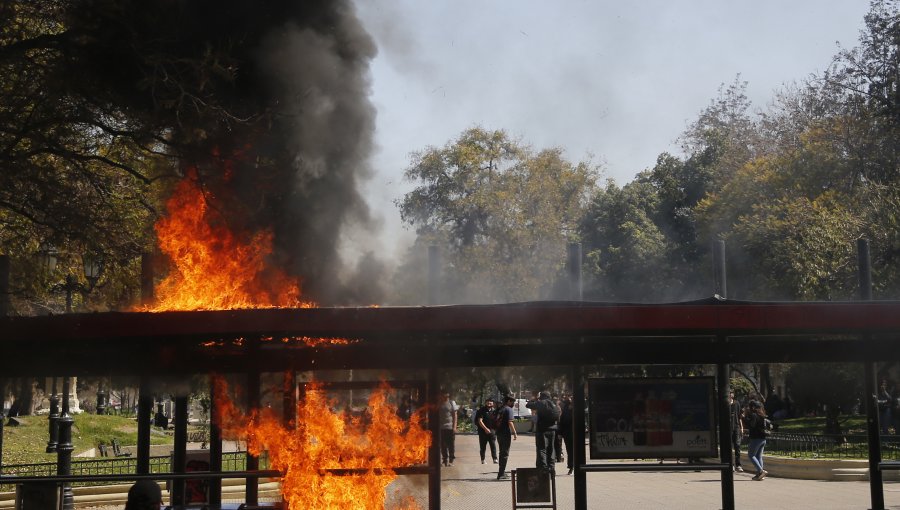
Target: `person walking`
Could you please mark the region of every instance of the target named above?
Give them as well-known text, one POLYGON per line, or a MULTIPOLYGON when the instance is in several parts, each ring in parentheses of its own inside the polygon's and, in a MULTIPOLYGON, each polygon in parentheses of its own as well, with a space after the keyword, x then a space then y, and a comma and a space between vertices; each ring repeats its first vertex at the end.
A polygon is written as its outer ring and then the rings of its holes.
POLYGON ((455 435, 457 428, 457 410, 454 402, 450 400, 450 396, 449 392, 443 392, 441 396, 441 402, 438 409, 438 421, 440 425, 440 447, 442 459, 443 466, 452 466, 455 459, 455 435))
POLYGON ((526 402, 526 407, 533 410, 536 415, 536 424, 535 443, 537 456, 536 461, 536 468, 555 476, 555 439, 558 428, 558 423, 561 413, 559 406, 553 401, 549 392, 541 390, 537 400, 526 402))
MULTIPOLYGON (((567 474, 572 475, 574 463, 573 454, 573 418, 574 408, 572 404, 571 396, 565 395, 562 399, 562 404, 560 410, 560 417, 558 423, 558 434, 565 446, 565 458, 568 470, 567 474)), ((561 450, 558 454, 561 455, 561 450)))
POLYGON ((508 396, 504 400, 503 405, 499 410, 496 419, 496 434, 499 452, 499 466, 497 478, 499 480, 509 479, 509 475, 506 472, 506 468, 512 441, 517 439, 517 432, 515 427, 512 406, 515 402, 515 398, 508 396))
POLYGON ((481 463, 485 463, 486 446, 490 444, 491 457, 494 464, 498 464, 497 455, 497 450, 495 426, 495 415, 497 411, 495 408, 493 399, 488 398, 483 406, 476 411, 475 416, 475 422, 478 433, 481 463))
POLYGON ((740 445, 744 434, 744 430, 742 416, 742 406, 735 399, 735 395, 732 390, 729 394, 729 402, 731 421, 731 439, 734 452, 733 467, 733 471, 739 472, 743 472, 744 470, 741 464, 740 451, 740 445))
POLYGON ((889 428, 892 424, 892 419, 893 395, 888 386, 888 382, 885 378, 881 383, 877 395, 877 403, 879 414, 879 418, 881 433, 885 435, 889 434, 889 428))
POLYGON ((765 410, 760 402, 754 400, 750 402, 748 413, 745 418, 749 439, 748 456, 756 469, 756 475, 751 479, 760 481, 767 477, 768 472, 764 469, 763 457, 763 453, 766 443, 767 428, 766 423, 767 420, 765 410))

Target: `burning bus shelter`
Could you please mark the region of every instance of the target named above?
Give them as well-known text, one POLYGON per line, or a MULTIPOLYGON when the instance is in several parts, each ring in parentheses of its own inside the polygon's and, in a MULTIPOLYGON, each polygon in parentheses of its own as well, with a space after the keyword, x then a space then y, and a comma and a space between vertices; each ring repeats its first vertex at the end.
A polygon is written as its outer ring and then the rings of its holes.
MULTIPOLYGON (((711 299, 684 303, 648 305, 577 302, 531 302, 510 305, 275 309, 175 312, 98 313, 0 319, 0 355, 17 361, 6 368, 4 376, 67 375, 108 375, 111 371, 139 375, 145 380, 160 376, 184 376, 209 373, 247 374, 251 401, 258 390, 259 373, 349 369, 421 370, 427 373, 427 394, 434 395, 440 385, 439 370, 450 367, 552 365, 570 368, 575 396, 576 423, 584 423, 584 367, 598 365, 708 363, 723 366, 736 362, 779 362, 854 361, 868 364, 897 357, 896 335, 900 332, 900 301, 781 303, 735 302, 711 299), (96 360, 116 358, 115 365, 100 367, 96 360)), ((429 473, 429 508, 440 507, 440 469, 436 446, 431 447, 426 465, 398 470, 402 473, 429 473)), ((149 425, 139 430, 138 475, 179 480, 187 477, 182 467, 169 474, 149 475, 145 465, 149 447, 149 425)), ((214 460, 210 473, 189 475, 209 478, 280 476, 277 472, 252 471, 258 466, 248 463, 248 472, 224 474, 214 460)), ((576 493, 584 490, 584 477, 594 470, 581 452, 576 459, 576 493)), ((183 425, 176 424, 176 465, 184 448, 183 425)), ((138 420, 149 423, 150 401, 142 394, 138 420)), ((221 455, 221 437, 217 431, 212 437, 212 455, 221 455)), ((727 485, 723 469, 723 494, 727 485)), ((576 432, 583 442, 585 431, 576 432)))

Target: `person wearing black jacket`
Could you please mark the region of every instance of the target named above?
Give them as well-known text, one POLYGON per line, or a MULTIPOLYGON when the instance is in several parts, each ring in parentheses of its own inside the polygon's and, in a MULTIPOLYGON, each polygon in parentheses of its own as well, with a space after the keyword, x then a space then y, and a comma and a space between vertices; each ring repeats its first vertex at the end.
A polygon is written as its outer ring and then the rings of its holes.
POLYGON ((754 400, 750 402, 749 411, 745 419, 748 435, 750 440, 748 448, 748 456, 755 467, 757 472, 752 480, 760 481, 764 479, 768 473, 763 467, 763 453, 766 443, 766 414, 762 404, 754 400))
MULTIPOLYGON (((566 395, 562 397, 562 402, 558 424, 558 434, 565 446, 566 453, 565 457, 568 470, 568 474, 572 475, 573 469, 573 416, 574 408, 572 404, 571 396, 566 395)), ((560 450, 557 455, 561 454, 560 450)))
POLYGON ((743 472, 740 456, 740 446, 744 431, 742 416, 742 406, 736 401, 734 392, 729 392, 729 402, 731 421, 731 434, 732 446, 734 451, 733 466, 733 470, 737 472, 743 472))
POLYGON ((558 429, 559 407, 552 401, 550 393, 546 391, 541 391, 537 400, 526 402, 526 407, 533 410, 537 415, 535 438, 537 454, 536 467, 555 476, 555 458, 554 454, 555 438, 558 429))

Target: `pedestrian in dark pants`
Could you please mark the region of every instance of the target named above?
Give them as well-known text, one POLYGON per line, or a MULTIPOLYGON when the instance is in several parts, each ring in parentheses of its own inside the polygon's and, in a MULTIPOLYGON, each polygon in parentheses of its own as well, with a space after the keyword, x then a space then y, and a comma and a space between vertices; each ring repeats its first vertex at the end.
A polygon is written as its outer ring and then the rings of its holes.
POLYGON ((496 433, 497 437, 499 452, 499 466, 497 480, 509 479, 509 475, 505 472, 512 440, 517 439, 517 432, 513 420, 513 415, 512 406, 515 401, 513 397, 509 396, 504 399, 504 404, 498 412, 497 425, 496 433))
POLYGON ((495 426, 495 416, 497 412, 494 407, 494 400, 489 398, 485 401, 485 405, 478 409, 475 414, 475 422, 478 432, 481 463, 485 463, 486 446, 490 444, 491 457, 494 464, 498 463, 497 457, 496 444, 496 433, 493 427, 495 426))
MULTIPOLYGON (((574 409, 572 405, 571 397, 567 395, 562 398, 562 402, 558 424, 558 435, 562 440, 565 445, 566 454, 565 455, 569 475, 573 473, 574 460, 573 443, 573 413, 574 409)), ((561 455, 561 450, 558 454, 561 455)))
POLYGON ((441 398, 441 403, 438 409, 438 419, 440 426, 440 447, 443 466, 452 466, 455 459, 455 435, 457 427, 457 410, 454 402, 450 400, 449 392, 443 392, 441 398))
POLYGON ((537 453, 536 468, 555 476, 555 440, 558 428, 558 420, 561 414, 559 407, 551 398, 550 393, 543 390, 539 395, 538 399, 527 403, 526 407, 534 410, 537 415, 535 439, 537 453))
POLYGON ((892 424, 892 408, 894 401, 892 391, 889 389, 887 380, 882 380, 877 395, 877 404, 879 412, 879 421, 881 429, 881 433, 885 435, 889 434, 889 428, 892 424))
POLYGON ((735 401, 735 396, 734 392, 729 392, 729 402, 731 418, 731 439, 734 452, 733 467, 733 471, 740 472, 744 471, 741 465, 740 454, 740 446, 744 432, 742 416, 742 407, 739 403, 735 401))

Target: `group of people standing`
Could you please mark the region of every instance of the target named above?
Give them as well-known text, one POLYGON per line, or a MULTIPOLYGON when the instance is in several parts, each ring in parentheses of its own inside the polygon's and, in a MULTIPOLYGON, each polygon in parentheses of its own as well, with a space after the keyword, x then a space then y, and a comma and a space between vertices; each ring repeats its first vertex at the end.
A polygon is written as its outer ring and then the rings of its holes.
MULTIPOLYGON (((535 433, 536 467, 555 476, 555 464, 562 461, 562 443, 566 445, 566 457, 570 475, 573 469, 572 448, 572 431, 571 398, 564 397, 558 402, 552 399, 549 392, 543 391, 534 395, 534 399, 527 402, 526 407, 532 410, 535 420, 534 429, 535 433)), ((482 464, 486 463, 486 453, 489 445, 493 463, 498 464, 497 479, 501 480, 509 477, 506 470, 511 443, 519 437, 515 427, 513 407, 516 401, 515 397, 507 396, 500 403, 489 397, 475 413, 474 423, 478 431, 480 455, 482 464)))
POLYGON ((756 472, 752 479, 759 481, 765 479, 768 473, 764 468, 763 454, 766 444, 766 439, 772 427, 771 422, 767 417, 763 403, 758 400, 751 398, 745 407, 736 401, 734 392, 729 392, 729 398, 732 432, 732 444, 734 451, 734 471, 743 472, 740 456, 740 448, 743 436, 747 436, 749 440, 747 454, 756 472))

